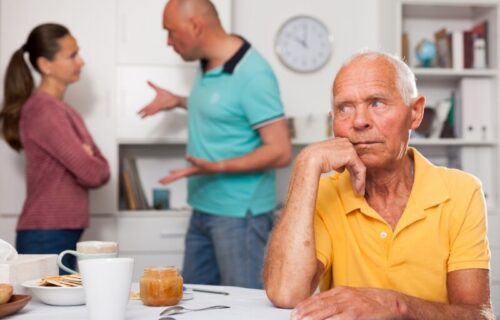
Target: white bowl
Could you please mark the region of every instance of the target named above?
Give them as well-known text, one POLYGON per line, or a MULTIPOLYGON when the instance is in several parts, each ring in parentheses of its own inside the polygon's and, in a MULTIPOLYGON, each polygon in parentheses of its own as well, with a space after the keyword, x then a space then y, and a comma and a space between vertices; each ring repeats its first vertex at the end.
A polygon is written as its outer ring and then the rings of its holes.
POLYGON ((23 283, 22 286, 29 289, 34 296, 44 303, 49 305, 62 306, 67 306, 80 305, 85 304, 85 296, 83 287, 55 287, 39 286, 39 279, 35 280, 30 280, 23 283))

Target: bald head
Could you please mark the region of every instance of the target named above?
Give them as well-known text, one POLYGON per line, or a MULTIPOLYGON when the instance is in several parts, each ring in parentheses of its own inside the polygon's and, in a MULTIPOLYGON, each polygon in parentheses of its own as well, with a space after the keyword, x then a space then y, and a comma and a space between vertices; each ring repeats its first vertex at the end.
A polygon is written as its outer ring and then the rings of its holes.
POLYGON ((210 22, 219 23, 219 18, 218 13, 213 3, 209 0, 170 0, 170 5, 174 5, 179 10, 177 11, 185 17, 190 17, 195 16, 202 17, 205 21, 210 22))

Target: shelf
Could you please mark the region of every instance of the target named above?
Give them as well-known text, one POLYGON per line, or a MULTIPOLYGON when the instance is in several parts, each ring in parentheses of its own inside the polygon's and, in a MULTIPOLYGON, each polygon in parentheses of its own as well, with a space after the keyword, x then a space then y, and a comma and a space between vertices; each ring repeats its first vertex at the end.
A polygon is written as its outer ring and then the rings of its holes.
POLYGON ((449 138, 437 139, 430 139, 419 138, 415 139, 410 139, 410 146, 486 146, 491 147, 489 146, 494 146, 498 143, 493 140, 469 140, 449 138))
POLYGON ((413 68, 413 71, 418 79, 443 78, 454 78, 458 79, 462 77, 495 77, 498 75, 497 70, 493 69, 462 69, 440 68, 413 68))
POLYGON ((404 5, 403 10, 403 15, 406 19, 410 18, 425 19, 472 19, 483 14, 489 10, 492 10, 496 4, 496 0, 478 0, 474 2, 466 0, 440 1, 437 4, 435 0, 403 0, 401 1, 404 5))
POLYGON ((118 144, 123 145, 147 145, 151 144, 151 145, 155 144, 172 145, 184 145, 188 142, 184 139, 174 139, 166 137, 164 138, 121 138, 117 139, 118 144))
POLYGON ((189 217, 191 214, 191 209, 185 208, 186 209, 163 210, 122 210, 117 212, 116 217, 151 217, 155 218, 162 217, 189 217))

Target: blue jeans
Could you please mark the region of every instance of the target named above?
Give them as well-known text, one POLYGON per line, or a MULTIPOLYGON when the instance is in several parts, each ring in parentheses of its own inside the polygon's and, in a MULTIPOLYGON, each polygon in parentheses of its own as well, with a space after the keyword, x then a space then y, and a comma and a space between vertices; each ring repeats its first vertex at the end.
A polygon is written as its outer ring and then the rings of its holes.
MULTIPOLYGON (((76 250, 76 244, 79 240, 83 232, 83 229, 54 229, 52 230, 23 230, 17 232, 16 243, 16 250, 22 254, 58 254, 65 250, 76 250)), ((62 262, 71 269, 76 269, 76 258, 72 255, 65 255, 62 262)), ((68 274, 64 270, 59 269, 60 274, 68 274)))
POLYGON ((186 248, 182 275, 185 283, 238 286, 252 288, 262 288, 262 269, 265 251, 269 235, 274 223, 274 216, 272 211, 264 214, 254 215, 249 211, 244 218, 224 217, 207 214, 194 209, 186 237, 186 248))

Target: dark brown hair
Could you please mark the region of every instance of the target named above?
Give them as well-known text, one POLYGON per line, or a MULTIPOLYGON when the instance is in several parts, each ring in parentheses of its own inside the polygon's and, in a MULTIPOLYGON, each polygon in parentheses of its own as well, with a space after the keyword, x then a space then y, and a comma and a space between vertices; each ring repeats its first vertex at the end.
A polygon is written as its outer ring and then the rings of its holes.
POLYGON ((21 109, 24 104, 31 95, 34 88, 34 81, 29 68, 24 58, 24 53, 28 53, 30 62, 33 68, 38 72, 40 72, 37 62, 38 58, 43 57, 52 62, 56 54, 60 49, 58 40, 69 34, 69 30, 65 27, 59 24, 47 23, 38 26, 31 31, 25 44, 19 49, 14 52, 8 64, 4 82, 4 97, 2 109, 0 113, 0 121, 2 121, 2 132, 5 139, 10 146, 17 151, 22 150, 22 145, 19 135, 19 124, 21 109))

